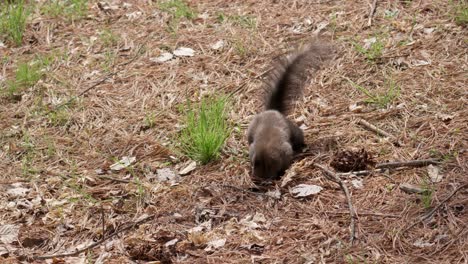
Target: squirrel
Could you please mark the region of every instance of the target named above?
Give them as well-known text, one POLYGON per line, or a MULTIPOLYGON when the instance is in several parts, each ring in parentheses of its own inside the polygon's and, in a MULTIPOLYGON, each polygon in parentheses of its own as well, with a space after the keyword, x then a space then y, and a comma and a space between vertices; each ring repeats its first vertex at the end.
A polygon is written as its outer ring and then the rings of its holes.
POLYGON ((332 51, 330 46, 318 40, 315 40, 304 47, 299 49, 280 60, 271 72, 266 85, 267 91, 267 95, 265 99, 265 109, 254 117, 248 128, 249 157, 252 167, 254 180, 275 180, 280 178, 291 164, 293 159, 294 154, 301 150, 305 145, 303 131, 293 122, 286 117, 291 104, 301 96, 307 79, 309 69, 318 70, 324 61, 331 55, 332 51))

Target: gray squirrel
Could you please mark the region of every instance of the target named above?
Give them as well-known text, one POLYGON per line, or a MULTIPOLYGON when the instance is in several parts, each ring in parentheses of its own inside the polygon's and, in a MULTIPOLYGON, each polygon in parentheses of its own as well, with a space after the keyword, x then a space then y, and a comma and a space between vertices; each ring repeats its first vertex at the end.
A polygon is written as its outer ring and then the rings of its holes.
POLYGON ((271 73, 267 83, 267 95, 265 99, 265 107, 264 111, 257 114, 250 123, 248 130, 249 156, 253 171, 253 180, 272 180, 279 179, 291 164, 295 153, 301 150, 304 145, 304 138, 303 131, 293 122, 286 117, 291 104, 295 101, 302 95, 305 83, 307 79, 309 70, 318 70, 326 58, 329 58, 332 53, 332 47, 318 40, 314 40, 305 46, 298 49, 281 60, 274 68, 271 73))

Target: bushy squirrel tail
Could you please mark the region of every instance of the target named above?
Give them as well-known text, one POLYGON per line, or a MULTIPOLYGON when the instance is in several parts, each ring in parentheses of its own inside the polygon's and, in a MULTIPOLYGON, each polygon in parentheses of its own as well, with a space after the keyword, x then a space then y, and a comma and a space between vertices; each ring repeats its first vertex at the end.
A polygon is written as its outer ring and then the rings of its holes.
POLYGON ((267 82, 267 93, 265 105, 265 110, 275 110, 286 115, 292 103, 302 95, 304 86, 310 70, 318 70, 325 60, 329 59, 332 55, 333 51, 331 46, 319 40, 313 40, 312 42, 298 49, 280 60, 271 72, 267 82))

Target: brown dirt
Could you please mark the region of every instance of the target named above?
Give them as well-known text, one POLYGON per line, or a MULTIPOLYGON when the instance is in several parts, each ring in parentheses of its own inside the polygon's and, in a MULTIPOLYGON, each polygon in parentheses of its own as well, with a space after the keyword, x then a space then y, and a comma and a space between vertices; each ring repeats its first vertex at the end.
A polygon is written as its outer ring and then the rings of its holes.
POLYGON ((31 15, 23 46, 0 48, 4 57, 1 76, 12 78, 18 62, 31 60, 36 55, 54 54, 56 59, 38 83, 24 92, 20 101, 1 98, 0 201, 0 225, 19 225, 19 239, 10 245, 12 250, 4 259, 14 263, 17 256, 47 255, 69 252, 87 245, 148 215, 155 214, 156 218, 111 238, 95 248, 73 258, 55 258, 54 263, 90 260, 107 263, 127 263, 131 260, 168 263, 468 263, 468 189, 461 189, 427 220, 406 230, 460 186, 467 183, 467 25, 458 25, 454 19, 456 4, 445 1, 378 1, 371 27, 367 26, 371 1, 188 1, 199 16, 193 20, 181 19, 177 33, 168 32, 169 14, 160 11, 155 1, 108 1, 117 8, 106 13, 90 0, 87 18, 71 21, 63 17, 49 18, 36 12, 31 15), (311 78, 304 98, 291 117, 303 123, 311 154, 296 162, 293 180, 280 189, 281 198, 277 199, 247 191, 251 188, 245 133, 248 122, 261 107, 261 78, 268 70, 273 59, 312 37, 321 23, 327 23, 321 34, 336 46, 338 57, 311 78), (186 159, 174 152, 174 139, 183 124, 179 106, 188 100, 197 101, 205 94, 234 92, 229 118, 236 127, 223 150, 220 160, 197 168, 177 184, 161 183, 152 177, 158 168, 181 169, 186 159), (343 191, 311 165, 312 161, 328 165, 337 151, 351 148, 368 150, 377 162, 431 158, 441 158, 441 182, 431 183, 426 167, 365 176, 362 188, 355 188, 347 181, 358 217, 356 223, 356 242, 349 244, 349 215, 343 191), (350 83, 348 79, 375 94, 387 92, 389 79, 401 87, 398 97, 383 109, 363 102, 368 98, 350 83), (353 45, 377 35, 383 44, 383 53, 374 61, 367 60, 353 45), (318 194, 306 199, 293 198, 288 189, 300 183, 321 185, 324 189, 318 194), (163 52, 189 46, 196 55, 158 64, 151 60, 163 52), (357 124, 357 118, 362 118, 396 137, 402 145, 398 146, 357 124), (124 156, 135 156, 136 162, 131 169, 110 173, 108 167, 124 156), (404 193, 397 186, 402 183, 419 184, 431 190, 432 196, 404 193), (119 39, 107 45, 99 32, 110 29, 119 39), (58 110, 63 119, 49 114, 59 104, 77 96, 76 100, 58 110), (223 247, 207 250, 209 241, 227 239, 223 247), (6 193, 17 186, 28 189, 25 195, 6 193), (215 52, 210 46, 222 39, 226 46, 215 52), (155 116, 155 126, 147 126, 144 118, 149 115, 155 116), (385 18, 385 10, 399 10, 397 17, 385 18), (79 94, 106 77, 104 81, 83 94, 79 94), (354 103, 361 111, 350 111, 354 103), (203 231, 192 230, 203 225, 203 231), (257 24, 249 23, 250 16, 257 24))

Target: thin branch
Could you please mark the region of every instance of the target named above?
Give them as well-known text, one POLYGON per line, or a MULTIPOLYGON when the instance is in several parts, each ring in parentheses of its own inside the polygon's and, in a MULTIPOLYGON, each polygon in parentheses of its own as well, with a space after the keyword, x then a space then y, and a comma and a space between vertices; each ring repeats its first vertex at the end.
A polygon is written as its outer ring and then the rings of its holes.
MULTIPOLYGON (((138 226, 155 218, 157 216, 153 214, 140 220, 133 223, 123 228, 116 231, 108 236, 104 237, 103 235, 102 239, 87 246, 81 249, 78 249, 72 252, 52 255, 34 256, 30 257, 29 259, 36 260, 42 260, 56 258, 60 258, 74 256, 89 250, 101 244, 107 240, 125 231, 138 227, 138 226)), ((27 259, 29 258, 28 257, 24 257, 27 259)))
POLYGON ((340 185, 340 186, 344 193, 347 200, 350 215, 351 219, 350 226, 350 242, 352 245, 355 239, 355 219, 357 219, 356 212, 352 204, 351 197, 351 196, 348 189, 346 185, 336 174, 326 167, 322 165, 315 163, 313 163, 314 166, 324 171, 325 173, 325 177, 330 180, 340 185))
POLYGON ((102 175, 98 175, 97 177, 103 179, 110 180, 115 182, 126 183, 130 183, 133 181, 127 180, 114 178, 109 176, 102 175))
POLYGON ((368 170, 354 171, 343 173, 336 173, 337 176, 340 177, 359 176, 363 176, 372 174, 377 173, 381 173, 386 171, 386 169, 377 169, 373 170, 368 170))
POLYGON ((375 165, 376 169, 370 170, 353 171, 344 173, 336 173, 336 175, 340 177, 357 176, 361 176, 368 175, 376 173, 382 173, 388 170, 386 169, 399 170, 404 170, 413 167, 421 167, 429 165, 436 165, 441 163, 438 159, 425 159, 423 160, 398 161, 393 162, 381 163, 375 165))
MULTIPOLYGON (((400 215, 390 214, 379 213, 367 212, 358 212, 355 214, 362 216, 373 216, 384 217, 397 218, 401 218, 401 216, 400 215)), ((327 213, 334 214, 349 214, 349 212, 343 211, 344 212, 336 211, 327 212, 327 213)))
POLYGON ((372 3, 370 12, 368 18, 368 22, 367 26, 370 27, 372 24, 372 20, 375 13, 376 9, 377 0, 373 0, 373 3, 372 3))
POLYGON ((105 216, 103 207, 101 204, 101 209, 100 207, 102 222, 101 220, 102 224, 102 240, 106 239, 105 238, 105 216))
POLYGON ((415 222, 403 231, 405 231, 405 232, 418 224, 430 218, 434 213, 440 209, 440 207, 450 200, 456 193, 462 189, 466 188, 468 187, 468 183, 464 183, 466 184, 463 184, 456 189, 446 198, 442 201, 435 207, 425 215, 422 217, 421 217, 415 222))
POLYGON ((440 164, 440 160, 436 159, 422 159, 424 160, 420 160, 400 161, 390 162, 377 164, 375 168, 390 168, 409 167, 421 167, 431 165, 435 165, 440 164))

